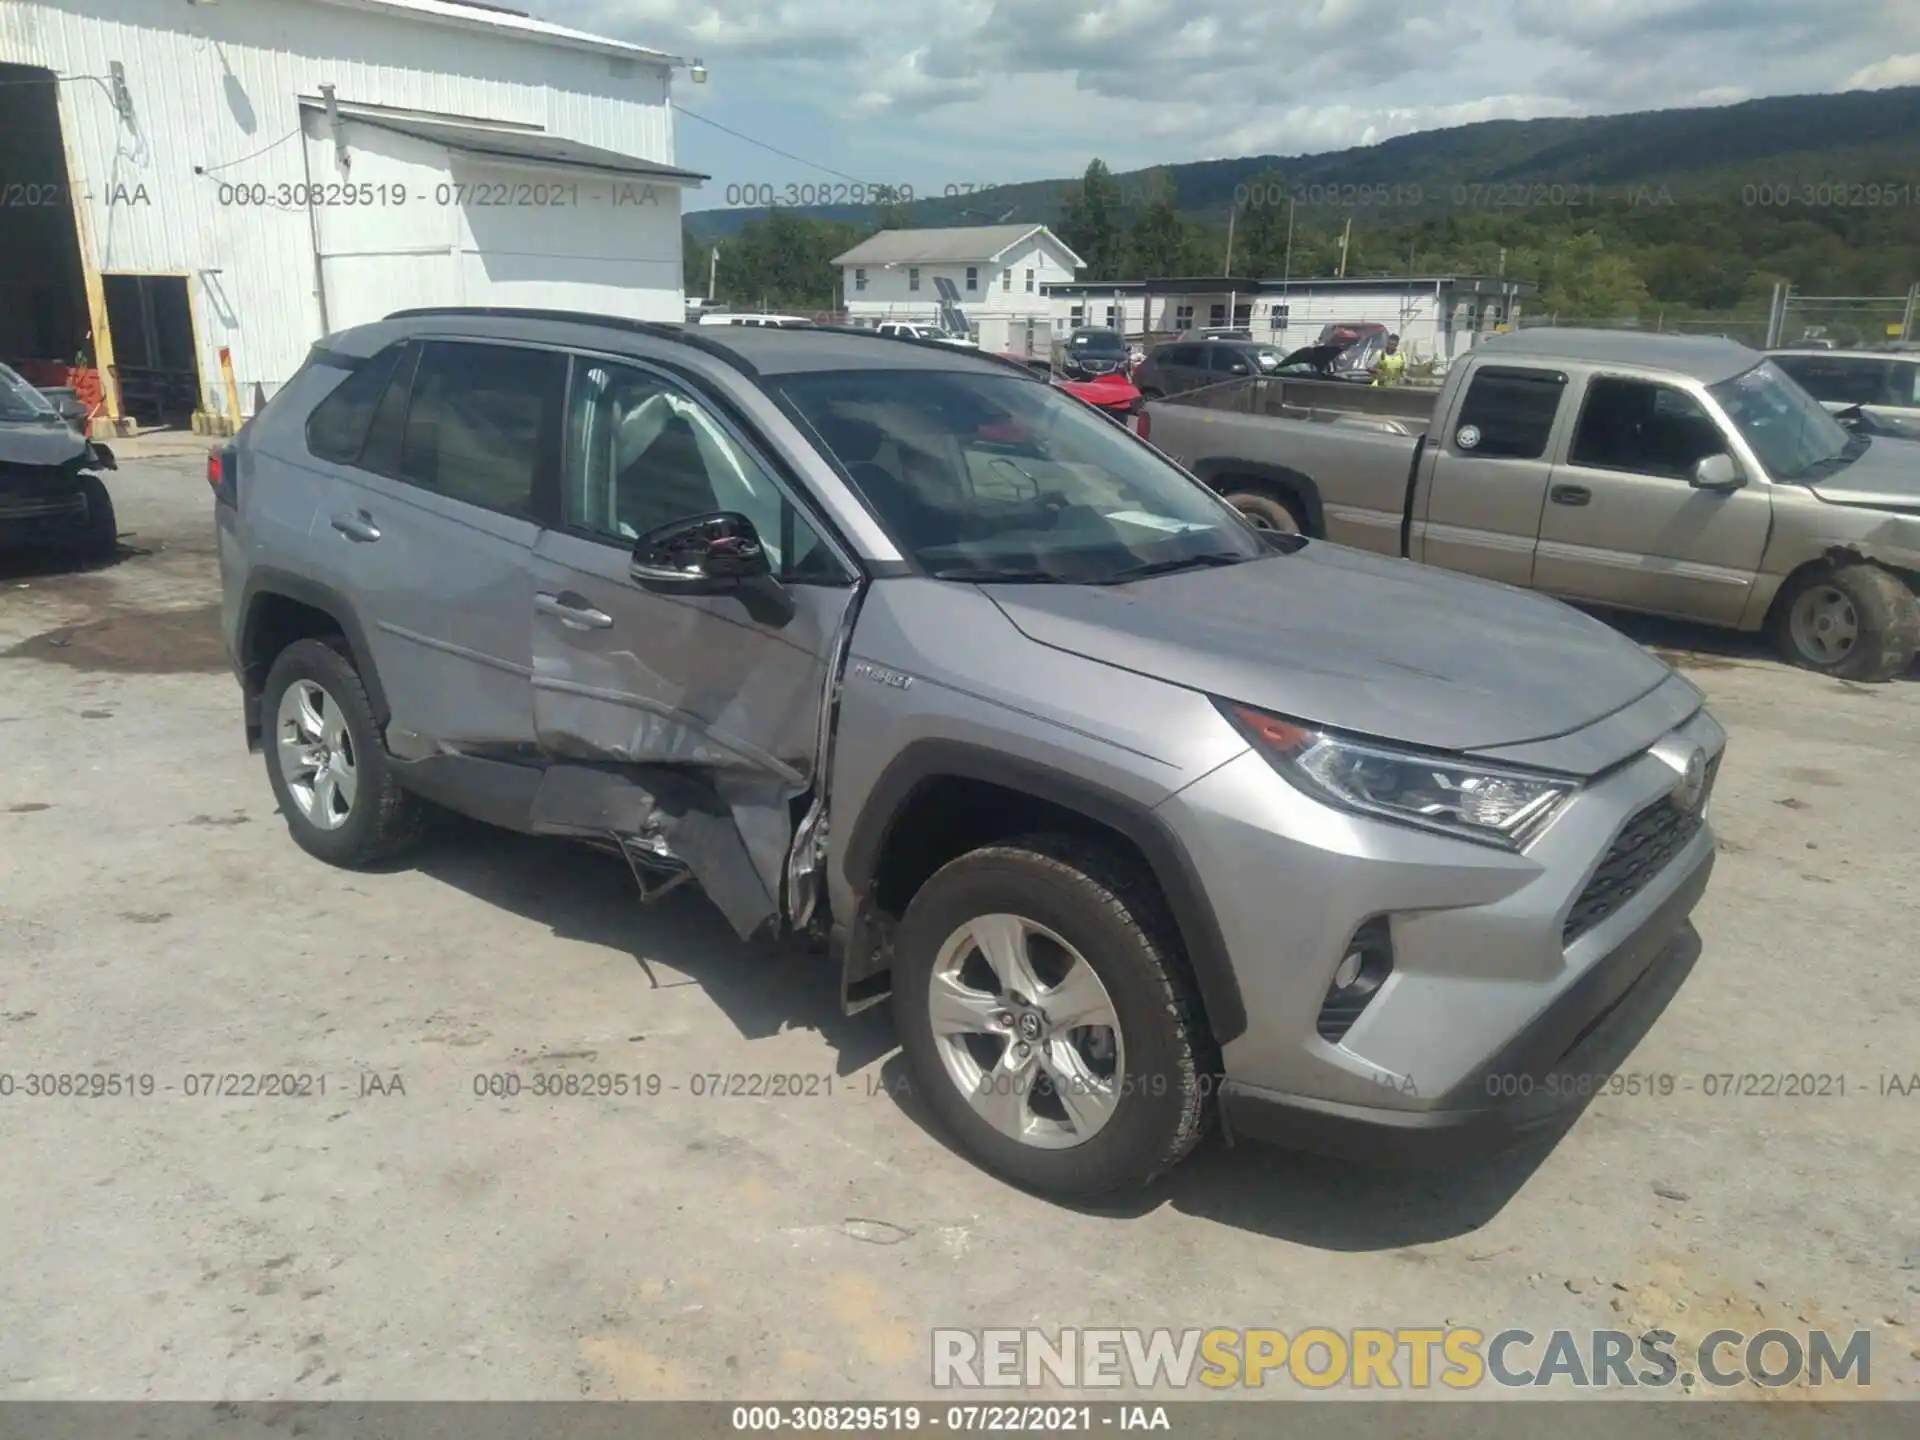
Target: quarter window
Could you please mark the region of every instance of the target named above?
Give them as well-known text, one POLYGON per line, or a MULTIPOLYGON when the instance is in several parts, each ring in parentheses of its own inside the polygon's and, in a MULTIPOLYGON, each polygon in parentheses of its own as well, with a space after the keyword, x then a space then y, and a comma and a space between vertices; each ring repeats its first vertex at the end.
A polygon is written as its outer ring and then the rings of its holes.
POLYGON ((394 345, 361 362, 319 403, 308 417, 306 428, 307 449, 314 457, 342 464, 357 464, 373 412, 405 346, 394 345))

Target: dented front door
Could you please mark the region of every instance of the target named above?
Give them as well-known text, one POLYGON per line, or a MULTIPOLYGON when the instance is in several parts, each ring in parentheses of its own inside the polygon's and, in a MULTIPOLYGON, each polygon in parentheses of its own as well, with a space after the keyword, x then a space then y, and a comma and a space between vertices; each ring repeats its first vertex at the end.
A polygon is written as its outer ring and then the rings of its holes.
POLYGON ((635 835, 656 840, 683 862, 741 935, 750 935, 779 914, 784 870, 802 800, 815 786, 829 667, 855 595, 851 570, 814 528, 740 434, 676 381, 641 366, 577 357, 570 395, 562 489, 564 526, 542 532, 534 552, 533 675, 534 723, 540 746, 552 762, 535 808, 535 827, 562 833, 635 835), (693 596, 649 592, 628 577, 633 539, 661 525, 711 511, 743 512, 759 530, 781 584, 770 593, 693 596))

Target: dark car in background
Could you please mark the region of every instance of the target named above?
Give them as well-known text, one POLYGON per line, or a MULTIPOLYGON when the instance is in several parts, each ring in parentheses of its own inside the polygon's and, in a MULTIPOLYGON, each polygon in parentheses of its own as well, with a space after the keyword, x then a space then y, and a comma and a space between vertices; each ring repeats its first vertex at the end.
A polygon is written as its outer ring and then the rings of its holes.
POLYGON ((1276 373, 1284 358, 1276 347, 1258 342, 1220 339, 1179 340, 1156 347, 1135 371, 1134 382, 1147 398, 1175 394, 1236 378, 1276 373))
POLYGON ((84 560, 104 559, 114 553, 118 531, 111 499, 96 471, 117 468, 114 458, 106 446, 95 444, 75 426, 86 410, 66 394, 56 399, 39 390, 6 365, 0 363, 0 547, 41 547, 84 560))
POLYGON ((1130 353, 1124 337, 1117 330, 1101 327, 1077 327, 1055 341, 1052 347, 1052 369, 1061 377, 1068 380, 1088 380, 1107 375, 1127 373, 1130 362, 1130 353))

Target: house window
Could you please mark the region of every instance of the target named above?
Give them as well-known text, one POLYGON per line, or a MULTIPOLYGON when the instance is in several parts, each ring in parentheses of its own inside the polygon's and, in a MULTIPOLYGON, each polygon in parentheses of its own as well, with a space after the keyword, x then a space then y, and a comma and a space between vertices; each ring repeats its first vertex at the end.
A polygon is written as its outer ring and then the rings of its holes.
POLYGON ((1270 329, 1278 332, 1283 331, 1288 327, 1289 313, 1289 306, 1285 304, 1272 304, 1270 311, 1270 329))
POLYGON ((1194 307, 1190 304, 1176 305, 1175 316, 1175 329, 1183 331, 1193 329, 1194 307))
POLYGON ((1027 294, 1035 293, 1035 271, 1029 268, 1025 272, 1025 288, 1027 294))
POLYGON ((1084 322, 1085 307, 1079 303, 1070 307, 1070 324, 1074 327, 1080 327, 1084 322))
POLYGON ((909 291, 916 292, 920 290, 920 267, 908 267, 909 291))
POLYGON ((1109 304, 1106 309, 1106 328, 1117 330, 1120 328, 1120 311, 1118 306, 1109 304))
POLYGON ((1209 314, 1209 326, 1215 328, 1220 328, 1226 326, 1226 307, 1223 302, 1210 305, 1209 314))
POLYGON ((1011 291, 1012 279, 1012 273, 1011 269, 1003 269, 1002 276, 1002 287, 1003 293, 1011 291))
POLYGON ((868 287, 867 273, 865 268, 856 268, 854 272, 855 291, 865 291, 868 287))
POLYGON ((969 266, 966 270, 966 290, 970 292, 977 292, 979 288, 979 271, 977 266, 969 266))

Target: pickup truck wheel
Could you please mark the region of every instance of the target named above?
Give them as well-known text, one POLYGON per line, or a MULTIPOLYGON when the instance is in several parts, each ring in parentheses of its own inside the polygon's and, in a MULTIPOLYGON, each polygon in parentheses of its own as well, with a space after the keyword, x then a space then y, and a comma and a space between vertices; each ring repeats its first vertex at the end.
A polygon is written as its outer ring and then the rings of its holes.
POLYGON ((1861 562, 1809 570, 1790 582, 1775 611, 1774 640, 1785 658, 1796 665, 1844 679, 1873 682, 1889 680, 1908 671, 1920 642, 1920 603, 1901 578, 1873 564, 1861 562))
POLYGON ((1242 491, 1226 494, 1227 501, 1249 519, 1256 528, 1296 535, 1305 533, 1304 523, 1290 503, 1263 493, 1242 491))
POLYGON ((1212 1063, 1197 996, 1157 889, 1137 868, 1104 850, 1064 836, 1044 834, 977 849, 945 865, 915 893, 897 933, 893 969, 895 1018, 917 1087, 935 1113, 986 1168, 1031 1191, 1062 1199, 1084 1199, 1142 1188, 1183 1158, 1201 1138, 1212 1063))
POLYGON ((270 784, 295 842, 315 857, 342 868, 361 868, 395 855, 420 834, 422 804, 398 785, 364 686, 350 659, 328 641, 308 639, 290 645, 273 661, 261 695, 261 715, 269 723, 263 746, 270 784))

